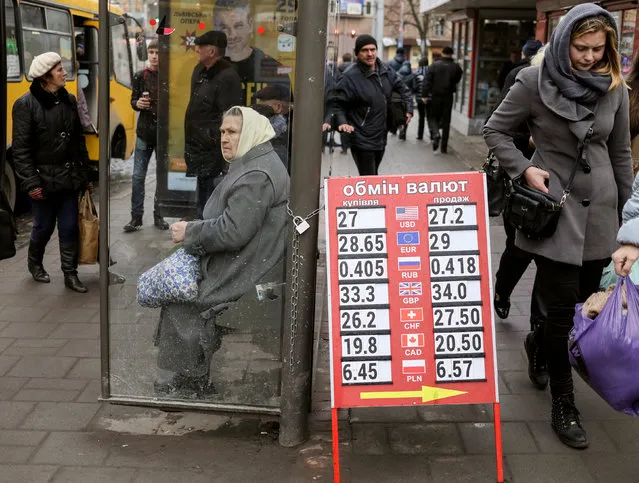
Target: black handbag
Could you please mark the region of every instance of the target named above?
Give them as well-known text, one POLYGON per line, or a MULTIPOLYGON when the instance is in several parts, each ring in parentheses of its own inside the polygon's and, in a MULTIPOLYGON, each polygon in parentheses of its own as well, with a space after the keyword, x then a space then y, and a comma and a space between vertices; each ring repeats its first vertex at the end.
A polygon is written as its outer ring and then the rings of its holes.
POLYGON ((590 128, 581 146, 576 160, 573 166, 567 186, 564 188, 561 200, 557 200, 551 195, 532 188, 528 186, 523 175, 508 182, 508 186, 504 216, 507 222, 517 229, 527 238, 531 240, 541 240, 552 236, 556 230, 563 207, 569 197, 577 170, 580 164, 586 167, 585 153, 594 129, 590 128))
POLYGON ((486 176, 487 191, 489 216, 494 217, 499 216, 504 209, 506 201, 506 193, 508 177, 503 169, 499 164, 493 152, 490 150, 482 169, 486 176))
POLYGON ((15 242, 17 235, 16 225, 14 216, 4 192, 0 191, 0 260, 11 258, 16 254, 15 242))

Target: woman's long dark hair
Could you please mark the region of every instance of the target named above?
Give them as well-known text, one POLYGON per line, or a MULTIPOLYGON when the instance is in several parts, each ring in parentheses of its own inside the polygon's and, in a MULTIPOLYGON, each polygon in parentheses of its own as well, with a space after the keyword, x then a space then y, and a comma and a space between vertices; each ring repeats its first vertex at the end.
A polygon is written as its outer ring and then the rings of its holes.
POLYGON ((627 82, 630 88, 629 94, 630 102, 630 125, 631 137, 639 136, 639 53, 637 53, 634 58, 632 66, 627 78, 627 82))

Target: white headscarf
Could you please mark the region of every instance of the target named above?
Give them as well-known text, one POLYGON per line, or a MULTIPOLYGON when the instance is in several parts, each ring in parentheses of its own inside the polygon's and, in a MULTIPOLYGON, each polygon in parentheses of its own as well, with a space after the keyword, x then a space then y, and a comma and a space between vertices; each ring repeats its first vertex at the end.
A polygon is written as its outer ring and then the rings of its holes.
POLYGON ((230 110, 239 109, 242 113, 242 129, 238 146, 237 151, 234 158, 230 159, 225 158, 229 163, 243 156, 256 146, 267 142, 274 138, 276 135, 268 119, 251 108, 240 106, 235 106, 230 110))

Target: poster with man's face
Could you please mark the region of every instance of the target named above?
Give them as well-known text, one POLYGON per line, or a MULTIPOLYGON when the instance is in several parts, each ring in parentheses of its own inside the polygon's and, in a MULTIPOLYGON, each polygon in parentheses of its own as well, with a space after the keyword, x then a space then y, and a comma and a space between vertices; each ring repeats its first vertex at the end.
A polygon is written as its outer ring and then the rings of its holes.
POLYGON ((295 46, 294 28, 296 19, 294 0, 273 0, 264 2, 256 0, 217 0, 213 15, 216 30, 223 31, 227 36, 228 44, 226 54, 236 66, 242 81, 246 106, 255 103, 254 95, 267 84, 274 83, 290 85, 293 71, 295 46))

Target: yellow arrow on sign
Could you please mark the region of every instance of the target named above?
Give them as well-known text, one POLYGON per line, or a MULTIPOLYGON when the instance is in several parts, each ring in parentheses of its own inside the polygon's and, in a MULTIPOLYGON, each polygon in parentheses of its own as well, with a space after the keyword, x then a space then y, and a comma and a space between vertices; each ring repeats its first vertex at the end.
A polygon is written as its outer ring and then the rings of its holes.
POLYGON ((436 387, 422 386, 421 390, 415 391, 400 391, 378 392, 364 392, 360 393, 360 399, 396 399, 417 398, 421 398, 423 403, 452 397, 468 393, 467 392, 440 388, 436 387))

